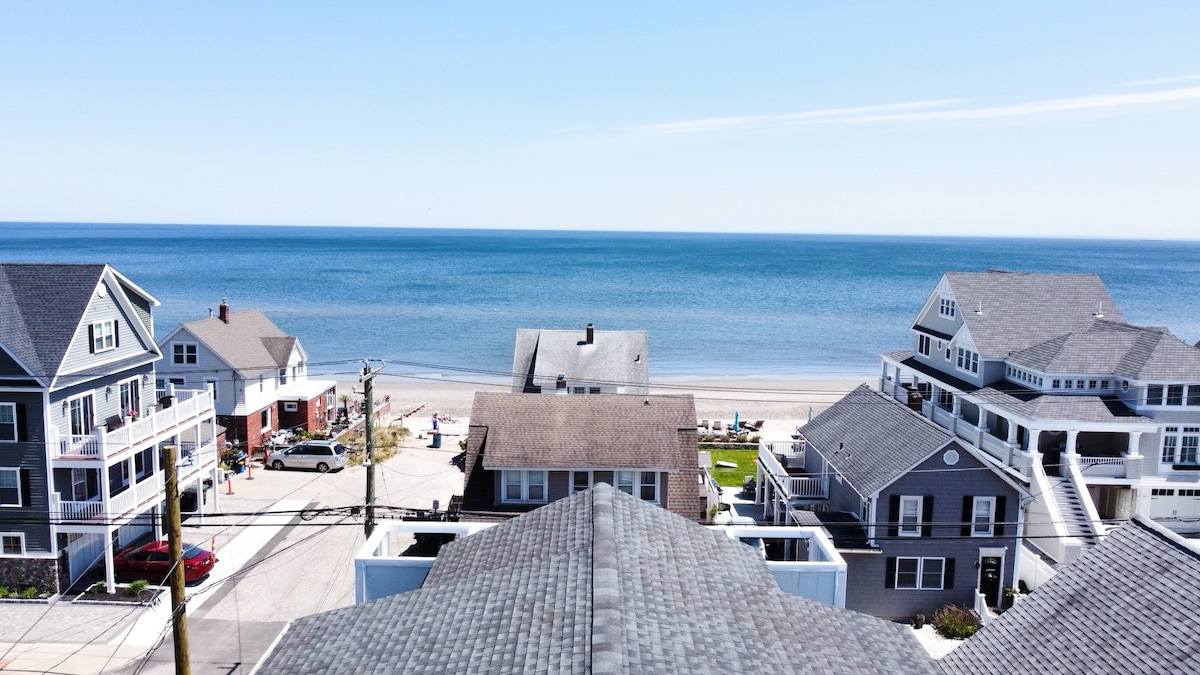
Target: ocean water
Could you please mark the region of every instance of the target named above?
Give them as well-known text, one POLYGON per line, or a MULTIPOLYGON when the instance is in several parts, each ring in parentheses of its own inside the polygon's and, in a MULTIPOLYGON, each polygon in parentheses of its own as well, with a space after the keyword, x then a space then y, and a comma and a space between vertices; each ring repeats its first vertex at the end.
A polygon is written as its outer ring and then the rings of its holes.
POLYGON ((314 372, 350 373, 357 358, 388 359, 388 372, 487 380, 510 370, 516 328, 549 328, 646 329, 649 336, 652 377, 877 374, 880 352, 909 347, 911 322, 944 270, 981 271, 991 268, 1032 272, 1098 273, 1130 323, 1165 326, 1190 344, 1200 340, 1200 242, 665 233, 562 232, 304 227, 0 223, 0 261, 107 262, 159 299, 155 330, 161 338, 179 322, 205 317, 226 297, 234 311, 256 306, 306 346, 314 372))

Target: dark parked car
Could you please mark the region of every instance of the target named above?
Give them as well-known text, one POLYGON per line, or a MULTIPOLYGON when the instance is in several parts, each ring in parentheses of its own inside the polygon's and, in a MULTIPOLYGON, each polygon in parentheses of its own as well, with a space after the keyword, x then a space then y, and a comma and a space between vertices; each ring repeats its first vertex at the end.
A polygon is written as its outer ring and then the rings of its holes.
MULTIPOLYGON (((127 581, 144 579, 153 584, 161 584, 165 582, 171 569, 171 564, 168 543, 165 539, 138 546, 128 547, 120 551, 114 558, 114 573, 118 580, 127 581)), ((194 582, 209 574, 217 561, 214 554, 206 550, 184 543, 183 548, 185 582, 194 582)))

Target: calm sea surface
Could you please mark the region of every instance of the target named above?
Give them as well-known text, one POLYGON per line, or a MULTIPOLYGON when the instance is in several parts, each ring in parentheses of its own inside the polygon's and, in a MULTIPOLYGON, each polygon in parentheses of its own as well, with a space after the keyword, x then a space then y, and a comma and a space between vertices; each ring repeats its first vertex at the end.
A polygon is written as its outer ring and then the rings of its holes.
POLYGON ((0 261, 107 262, 162 301, 156 312, 156 332, 161 338, 179 322, 205 317, 226 297, 234 310, 258 307, 289 333, 300 337, 317 372, 349 372, 356 367, 346 361, 368 357, 389 359, 391 373, 438 373, 463 369, 500 374, 510 370, 515 332, 518 327, 640 329, 649 331, 651 372, 655 376, 876 374, 879 352, 910 346, 910 323, 944 270, 981 271, 991 268, 1036 272, 1098 273, 1130 323, 1165 326, 1190 344, 1200 339, 1200 242, 780 235, 504 231, 301 227, 59 224, 4 223, 0 225, 0 261))

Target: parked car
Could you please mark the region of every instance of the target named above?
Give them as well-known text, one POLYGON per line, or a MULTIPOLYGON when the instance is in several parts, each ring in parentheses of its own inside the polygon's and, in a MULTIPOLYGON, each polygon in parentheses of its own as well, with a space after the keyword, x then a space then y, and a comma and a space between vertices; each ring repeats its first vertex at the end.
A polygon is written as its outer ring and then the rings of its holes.
POLYGON ((286 449, 270 453, 265 465, 276 470, 291 468, 315 469, 322 472, 343 468, 347 462, 346 448, 339 442, 332 440, 317 441, 312 439, 286 449))
MULTIPOLYGON (((144 579, 153 584, 161 584, 166 582, 171 568, 171 561, 168 542, 164 539, 139 546, 135 545, 121 550, 114 558, 114 573, 118 580, 128 581, 144 579)), ((184 543, 183 550, 185 582, 196 582, 210 573, 218 559, 209 551, 184 543)))

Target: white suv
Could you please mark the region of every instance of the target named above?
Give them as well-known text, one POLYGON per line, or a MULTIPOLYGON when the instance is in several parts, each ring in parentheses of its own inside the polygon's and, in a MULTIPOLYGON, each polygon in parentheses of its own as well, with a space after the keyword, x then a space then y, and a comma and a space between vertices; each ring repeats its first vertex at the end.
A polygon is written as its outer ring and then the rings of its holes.
POLYGON ((347 457, 345 447, 337 441, 306 441, 284 450, 272 452, 268 457, 266 466, 276 470, 281 470, 285 468, 296 468, 315 469, 320 472, 343 468, 347 462, 347 457))

